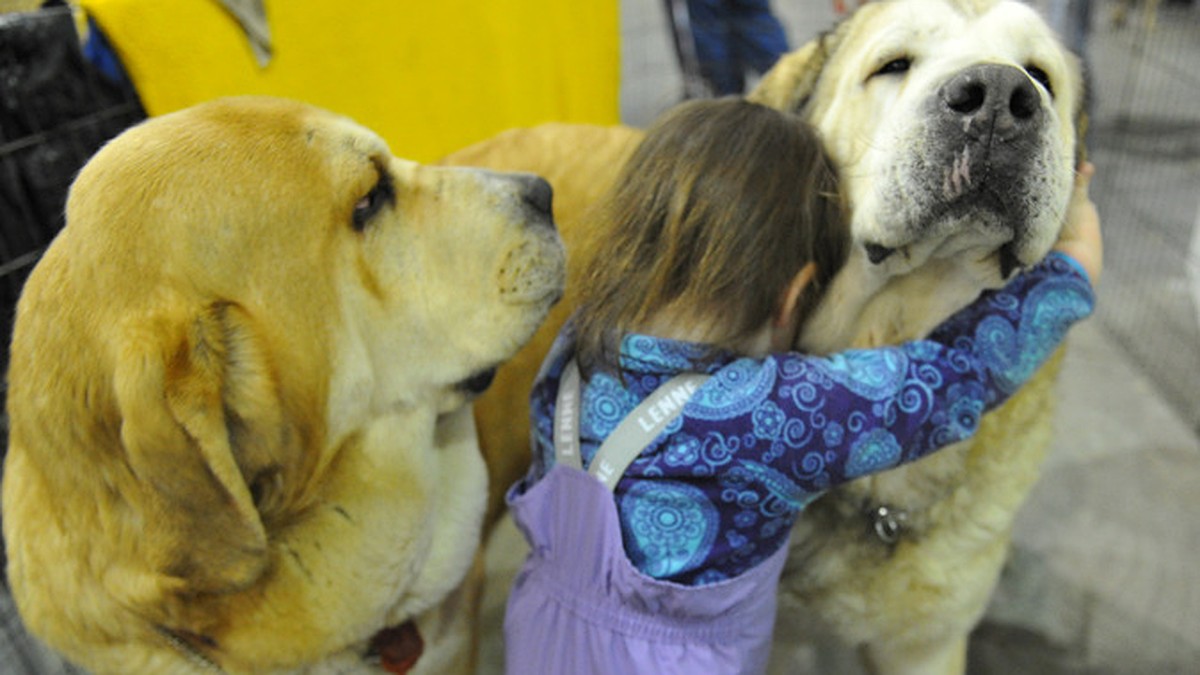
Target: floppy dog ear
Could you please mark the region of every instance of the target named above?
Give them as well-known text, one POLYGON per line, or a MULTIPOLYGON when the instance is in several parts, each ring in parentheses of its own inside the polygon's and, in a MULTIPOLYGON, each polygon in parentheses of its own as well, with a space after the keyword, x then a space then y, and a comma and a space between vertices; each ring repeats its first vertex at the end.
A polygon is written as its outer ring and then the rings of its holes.
POLYGON ((116 369, 115 385, 121 418, 121 437, 130 467, 144 489, 130 500, 141 512, 153 571, 173 579, 172 587, 184 593, 218 593, 234 591, 252 584, 265 570, 268 560, 266 531, 252 495, 251 484, 279 477, 272 473, 271 456, 276 456, 283 436, 280 407, 269 367, 246 314, 234 305, 215 304, 185 316, 158 316, 130 331, 116 369))
POLYGON ((818 80, 839 33, 825 33, 796 50, 784 55, 763 77, 755 88, 747 96, 748 100, 780 110, 795 113, 801 112, 815 88, 818 80))

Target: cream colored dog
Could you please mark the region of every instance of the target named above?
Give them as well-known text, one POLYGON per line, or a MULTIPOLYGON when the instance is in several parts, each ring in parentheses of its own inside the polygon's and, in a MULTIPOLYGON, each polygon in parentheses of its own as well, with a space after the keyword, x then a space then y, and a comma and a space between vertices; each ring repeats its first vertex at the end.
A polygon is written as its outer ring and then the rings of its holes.
MULTIPOLYGON (((998 286, 1018 267, 1031 265, 1047 253, 1061 227, 1079 157, 1083 90, 1079 65, 1032 9, 1012 0, 894 0, 869 3, 822 37, 781 60, 749 98, 799 115, 818 128, 839 168, 853 213, 854 252, 799 342, 803 350, 822 352, 853 346, 872 346, 921 336, 986 288, 998 286)), ((823 629, 858 648, 876 673, 962 673, 968 635, 984 610, 1004 560, 1013 517, 1034 482, 1051 433, 1052 383, 1060 360, 1054 359, 1017 396, 985 419, 975 439, 907 467, 849 484, 812 504, 797 525, 783 585, 777 630, 779 670, 787 648, 823 629)), ((577 224, 577 208, 601 195, 640 136, 635 130, 555 125, 511 132, 453 155, 449 162, 538 172, 554 183, 563 231, 573 262, 603 253, 603 227, 589 233, 577 224)), ((502 487, 519 475, 528 454, 527 410, 517 408, 553 335, 573 304, 569 298, 478 404, 477 417, 494 481, 502 487)))
POLYGON ((379 672, 404 670, 420 651, 412 619, 428 645, 415 670, 441 673, 471 652, 455 631, 471 608, 443 605, 474 563, 483 513, 486 475, 467 401, 490 381, 491 372, 530 337, 563 290, 564 253, 551 219, 549 185, 535 177, 421 166, 392 156, 381 138, 346 119, 288 100, 244 98, 217 101, 151 120, 114 139, 87 164, 70 190, 66 226, 34 270, 18 304, 7 402, 12 427, 3 486, 3 518, 12 593, 29 628, 69 658, 97 673, 379 672), (385 631, 403 645, 371 637, 385 631))

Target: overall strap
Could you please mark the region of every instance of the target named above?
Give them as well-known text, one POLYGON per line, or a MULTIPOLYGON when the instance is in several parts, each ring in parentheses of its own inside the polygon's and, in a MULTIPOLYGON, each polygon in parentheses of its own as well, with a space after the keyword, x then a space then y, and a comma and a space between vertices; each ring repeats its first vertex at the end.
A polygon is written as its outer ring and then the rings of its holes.
MULTIPOLYGON (((623 473, 644 448, 657 438, 667 426, 681 414, 686 403, 709 375, 686 373, 676 376, 665 382, 648 396, 618 425, 600 446, 590 465, 589 472, 612 492, 623 473)), ((580 377, 577 365, 573 361, 568 364, 560 381, 555 418, 554 435, 557 461, 576 468, 581 468, 578 428, 580 399, 580 377)))
POLYGON ((557 464, 577 469, 582 468, 579 446, 579 432, 578 428, 580 413, 581 378, 577 363, 573 359, 566 364, 559 382, 553 428, 553 439, 557 464))

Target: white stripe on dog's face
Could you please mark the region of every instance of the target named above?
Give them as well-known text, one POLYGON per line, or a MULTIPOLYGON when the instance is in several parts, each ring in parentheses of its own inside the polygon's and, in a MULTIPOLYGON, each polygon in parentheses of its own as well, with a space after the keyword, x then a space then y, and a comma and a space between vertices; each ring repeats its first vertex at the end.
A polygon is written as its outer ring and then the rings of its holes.
POLYGON ((1006 261, 1028 266, 1045 254, 1056 237, 1071 185, 1075 151, 1074 120, 1081 88, 1078 65, 1033 10, 1017 2, 998 2, 978 12, 946 0, 908 0, 873 4, 854 17, 821 74, 805 115, 818 127, 842 173, 844 185, 854 210, 853 233, 889 275, 906 273, 929 260, 989 252, 1003 246, 1006 261))

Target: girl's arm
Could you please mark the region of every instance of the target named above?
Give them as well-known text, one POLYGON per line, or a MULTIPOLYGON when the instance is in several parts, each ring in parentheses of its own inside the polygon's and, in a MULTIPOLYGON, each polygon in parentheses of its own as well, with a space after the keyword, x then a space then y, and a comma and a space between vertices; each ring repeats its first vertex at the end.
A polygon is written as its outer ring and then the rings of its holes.
POLYGON ((783 418, 781 439, 789 450, 777 456, 776 468, 783 469, 807 492, 826 490, 832 485, 908 462, 973 435, 983 413, 1001 404, 1031 377, 1060 344, 1071 325, 1091 314, 1095 296, 1081 265, 1061 252, 1052 252, 1044 261, 1018 276, 1003 289, 985 294, 936 329, 930 338, 884 348, 843 352, 823 358, 793 354, 771 356, 778 374, 771 396, 783 418))
MULTIPOLYGON (((1078 277, 1093 290, 1098 282, 1102 271, 1103 248, 1098 211, 1088 195, 1088 187, 1094 174, 1094 165, 1084 162, 1077 171, 1074 189, 1068 209, 1066 222, 1052 253, 1038 266, 1011 281, 1008 286, 997 293, 986 293, 978 300, 951 317, 932 332, 929 338, 950 344, 954 336, 961 334, 971 325, 980 321, 978 314, 992 311, 985 301, 999 294, 1001 300, 1034 285, 1042 283, 1046 274, 1045 265, 1073 265, 1078 277)), ((1049 340, 1048 346, 1056 345, 1063 336, 1043 335, 1043 340, 1049 340)), ((1049 356, 1049 351, 1042 356, 1042 360, 1049 356)))
POLYGON ((1066 223, 1055 248, 1078 262, 1086 272, 1094 288, 1098 285, 1102 268, 1103 248, 1099 215, 1095 205, 1089 198, 1088 187, 1095 170, 1094 165, 1087 162, 1081 164, 1076 175, 1075 188, 1068 210, 1066 223))

